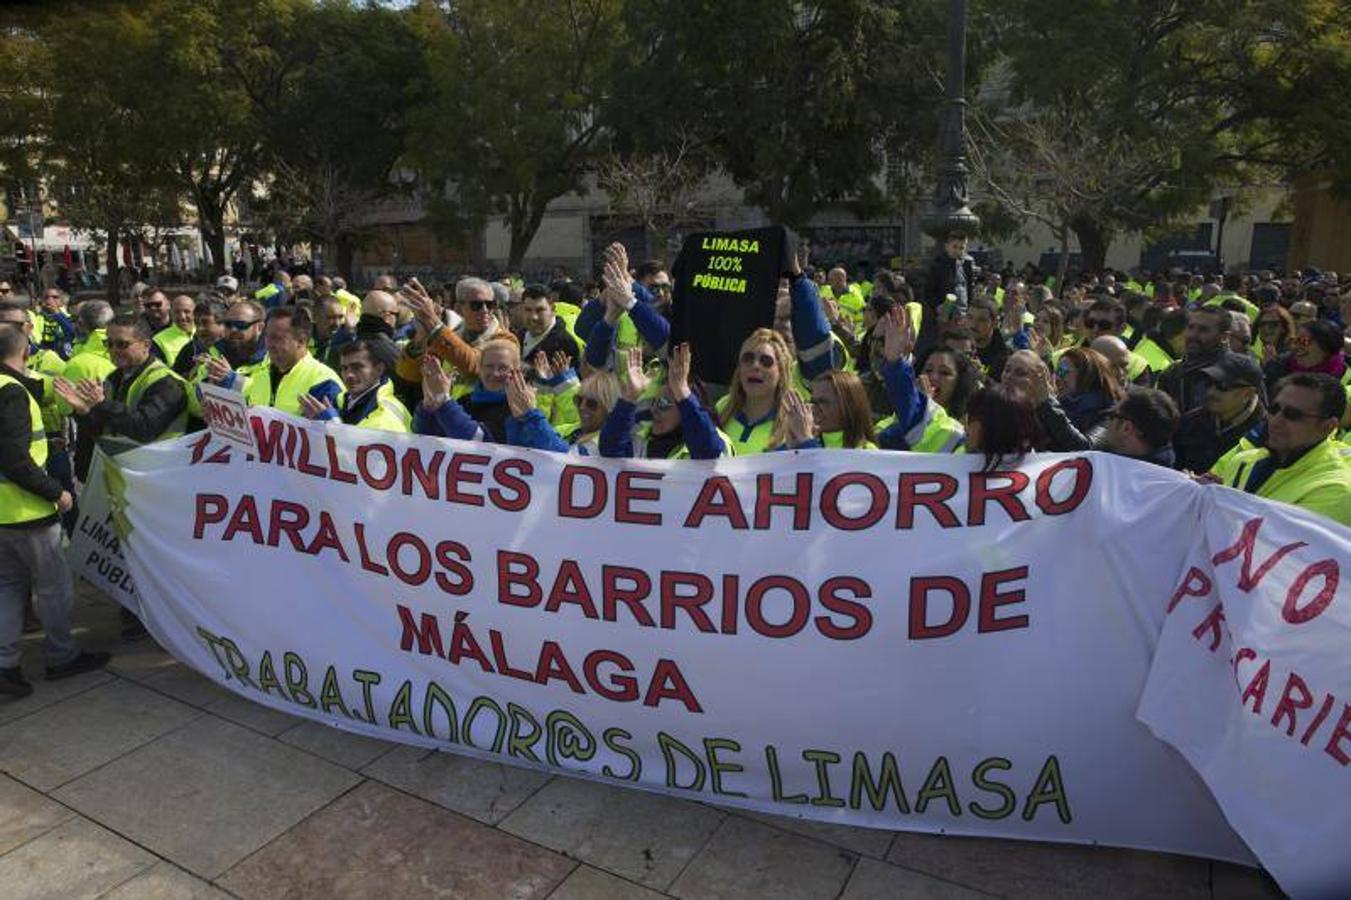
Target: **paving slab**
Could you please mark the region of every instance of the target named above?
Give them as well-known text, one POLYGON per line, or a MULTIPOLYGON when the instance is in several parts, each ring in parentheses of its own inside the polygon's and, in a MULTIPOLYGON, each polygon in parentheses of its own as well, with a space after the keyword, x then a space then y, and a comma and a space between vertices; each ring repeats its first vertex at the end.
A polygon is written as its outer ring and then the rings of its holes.
POLYGON ((184 727, 142 747, 58 790, 54 797, 194 873, 209 880, 358 783, 358 775, 214 716, 203 716, 184 727))
POLYGON ((182 667, 168 652, 163 649, 152 639, 148 637, 134 641, 124 641, 118 640, 109 648, 113 653, 113 658, 109 664, 108 670, 121 677, 140 682, 173 668, 182 667))
POLYGON ((161 862, 127 881, 103 896, 99 900, 229 900, 229 895, 208 883, 168 863, 161 862))
POLYGON ((362 769, 363 774, 444 807, 491 825, 496 825, 553 777, 545 773, 489 762, 469 757, 401 745, 362 769))
POLYGON ((908 900, 983 900, 990 895, 929 876, 868 858, 861 858, 838 900, 895 900, 902 897, 908 900))
POLYGON ((905 833, 898 833, 886 860, 891 863, 1000 896, 1039 898, 1094 896, 1095 900, 1149 896, 1204 900, 1209 897, 1209 861, 1175 855, 1093 846, 905 833))
POLYGON ((0 776, 0 854, 6 853, 52 829, 75 816, 74 812, 15 780, 5 776, 0 776))
POLYGON ((685 800, 567 777, 556 777, 512 812, 498 827, 648 887, 665 888, 705 845, 724 817, 718 810, 685 800))
POLYGON ((260 704, 227 690, 222 697, 207 704, 204 708, 213 714, 229 720, 271 737, 275 737, 304 719, 260 704))
POLYGON ((130 842, 86 819, 76 817, 0 858, 0 880, 6 900, 71 900, 97 897, 157 863, 154 856, 130 842))
POLYGON ((230 691, 211 679, 180 663, 175 663, 156 671, 145 678, 142 683, 147 687, 165 694, 195 707, 204 707, 230 695, 230 691))
POLYGON ((704 848, 670 887, 669 893, 677 897, 704 900, 739 900, 743 898, 774 898, 778 900, 832 900, 839 895, 858 858, 855 854, 830 845, 776 829, 738 816, 729 816, 704 848))
POLYGON ((219 882, 225 889, 247 898, 323 897, 330 898, 405 897, 504 898, 545 898, 576 865, 569 859, 378 783, 368 782, 313 815, 229 871, 219 882))
POLYGON ((583 865, 574 870, 555 892, 549 895, 548 900, 659 900, 668 896, 625 880, 607 872, 583 865))
POLYGON ((13 721, 105 683, 111 682, 115 676, 103 670, 90 672, 57 681, 47 681, 44 676, 45 664, 35 646, 26 650, 21 665, 25 678, 34 686, 34 692, 23 699, 0 699, 0 723, 13 721))
POLYGON ((399 745, 386 741, 359 735, 317 722, 303 721, 278 735, 279 740, 349 769, 358 770, 399 745))
POLYGON ((829 843, 850 850, 863 856, 884 860, 896 833, 888 830, 864 828, 765 813, 738 810, 735 814, 784 830, 829 843))
POLYGON ((116 679, 0 727, 0 769, 39 790, 48 791, 202 715, 200 711, 129 681, 116 679))
POLYGON ((1277 900, 1286 896, 1269 874, 1261 869, 1221 862, 1212 862, 1211 879, 1212 900, 1277 900))

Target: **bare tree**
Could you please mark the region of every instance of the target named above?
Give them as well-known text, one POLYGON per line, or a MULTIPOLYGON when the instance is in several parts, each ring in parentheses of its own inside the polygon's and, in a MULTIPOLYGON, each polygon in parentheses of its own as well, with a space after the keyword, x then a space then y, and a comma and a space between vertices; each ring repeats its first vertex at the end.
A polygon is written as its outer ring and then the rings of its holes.
POLYGON ((693 139, 683 135, 672 149, 651 154, 622 157, 613 154, 602 161, 597 172, 598 184, 609 196, 612 208, 643 227, 647 257, 665 258, 669 240, 675 230, 703 218, 721 197, 713 188, 710 168, 695 155, 693 139))

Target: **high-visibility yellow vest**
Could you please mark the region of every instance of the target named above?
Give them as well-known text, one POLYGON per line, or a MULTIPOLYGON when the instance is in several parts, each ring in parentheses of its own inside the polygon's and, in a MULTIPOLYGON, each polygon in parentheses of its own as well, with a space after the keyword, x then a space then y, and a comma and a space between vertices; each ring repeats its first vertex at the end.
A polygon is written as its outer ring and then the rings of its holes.
POLYGON ((154 334, 154 342, 164 354, 164 360, 171 365, 177 357, 179 353, 192 339, 193 335, 180 329, 177 325, 171 325, 154 334))
MULTIPOLYGON (((953 417, 935 400, 927 399, 924 417, 904 436, 910 452, 923 453, 950 453, 961 452, 965 438, 964 428, 961 422, 953 417)), ((879 433, 894 424, 896 419, 894 414, 878 422, 874 429, 879 433)))
POLYGON ((260 363, 248 380, 243 390, 243 395, 247 404, 253 406, 268 406, 292 415, 302 416, 303 412, 300 404, 300 396, 326 381, 332 381, 341 386, 340 378, 327 366, 313 357, 306 354, 281 379, 277 385, 272 385, 272 368, 269 362, 260 363))
MULTIPOLYGON (((843 431, 833 431, 831 432, 824 432, 820 435, 823 446, 828 449, 846 449, 844 445, 844 435, 843 431)), ((873 450, 878 450, 877 445, 870 441, 866 441, 858 447, 852 449, 873 450)))
MULTIPOLYGON (((1275 471, 1254 493, 1258 496, 1299 506, 1351 526, 1351 467, 1340 453, 1341 444, 1331 437, 1311 449, 1293 464, 1275 471)), ((1243 491, 1256 464, 1270 455, 1265 447, 1235 454, 1218 474, 1225 485, 1243 491)))
MULTIPOLYGON (((747 427, 734 418, 721 424, 727 431, 730 448, 735 456, 749 455, 764 452, 768 449, 769 441, 775 425, 775 417, 771 416, 751 427, 747 427)), ((730 395, 719 400, 715 408, 719 422, 724 415, 730 395)))
MULTIPOLYGON (((128 388, 126 402, 128 409, 134 411, 149 388, 160 381, 167 378, 175 380, 184 385, 185 392, 188 390, 185 381, 159 360, 152 359, 128 388)), ((150 442, 170 440, 182 436, 186 429, 187 411, 185 407, 160 434, 152 438, 150 442)), ((101 436, 102 442, 106 449, 116 452, 138 446, 144 443, 123 435, 112 433, 101 436)), ((111 387, 105 383, 105 395, 112 396, 111 387)))
MULTIPOLYGON (((0 476, 0 525, 10 525, 36 521, 57 514, 57 505, 16 485, 3 476, 0 476)), ((48 456, 48 445, 41 409, 38 403, 19 380, 7 374, 0 373, 0 388, 13 384, 18 385, 27 394, 30 422, 29 454, 34 464, 40 468, 44 467, 48 456)))
POLYGON ((401 402, 391 396, 384 396, 383 387, 377 390, 377 401, 368 415, 355 424, 359 427, 399 433, 406 433, 410 431, 411 416, 401 402))
POLYGON ((1149 337, 1144 337, 1136 346, 1133 353, 1143 358, 1151 371, 1159 373, 1168 368, 1175 360, 1159 344, 1149 337))

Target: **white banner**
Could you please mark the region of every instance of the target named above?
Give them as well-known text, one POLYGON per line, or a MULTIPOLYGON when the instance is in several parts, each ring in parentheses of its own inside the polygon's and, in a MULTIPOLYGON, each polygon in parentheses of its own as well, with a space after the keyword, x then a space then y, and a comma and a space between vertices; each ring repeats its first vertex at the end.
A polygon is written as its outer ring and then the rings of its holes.
POLYGON ((117 467, 104 465, 99 462, 103 457, 100 453, 90 470, 89 479, 80 495, 78 521, 66 551, 68 562, 75 575, 83 578, 116 602, 134 611, 138 608, 136 588, 127 563, 121 551, 121 542, 118 536, 119 527, 114 523, 106 476, 110 471, 116 479, 121 472, 117 467))
MULTIPOLYGON (((775 454, 709 463, 596 460, 311 423, 255 408, 256 459, 202 435, 130 451, 115 458, 124 548, 139 591, 143 622, 174 655, 256 701, 365 734, 757 810, 871 827, 1116 845, 1254 862, 1194 770, 1136 718, 1167 613, 1199 529, 1228 532, 1256 513, 1302 534, 1315 528, 1305 516, 1219 488, 1202 488, 1171 472, 1103 455, 1034 457, 1016 472, 981 473, 979 458, 837 451, 775 454)), ((1284 602, 1274 577, 1248 594, 1248 602, 1284 602)), ((1303 800, 1291 798, 1281 828, 1305 823, 1303 800)), ((1351 697, 1346 671, 1319 690, 1351 697)), ((1346 532, 1323 532, 1346 557, 1346 532)), ((1245 836, 1249 822, 1229 812, 1245 836)))

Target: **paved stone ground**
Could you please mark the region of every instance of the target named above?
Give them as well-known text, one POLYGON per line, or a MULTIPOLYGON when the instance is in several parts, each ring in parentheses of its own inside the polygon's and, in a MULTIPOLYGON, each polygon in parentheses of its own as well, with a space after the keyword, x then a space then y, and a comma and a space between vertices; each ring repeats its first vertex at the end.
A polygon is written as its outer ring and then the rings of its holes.
POLYGON ((1242 867, 1144 852, 880 832, 748 813, 528 771, 350 735, 247 702, 173 661, 151 641, 120 645, 112 605, 82 591, 76 616, 82 643, 116 653, 111 669, 52 684, 37 680, 41 664, 34 639, 25 654, 37 691, 27 699, 0 703, 0 898, 42 898, 401 897, 634 900, 665 897, 878 900, 885 898, 1094 897, 1268 898, 1282 896, 1265 875, 1242 867))

